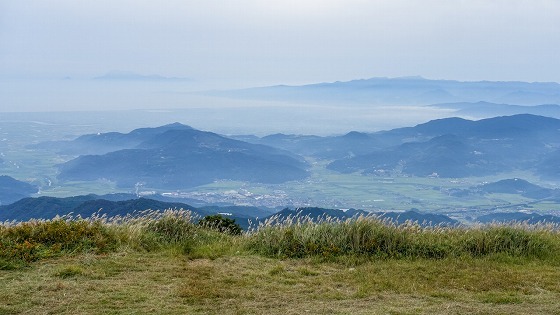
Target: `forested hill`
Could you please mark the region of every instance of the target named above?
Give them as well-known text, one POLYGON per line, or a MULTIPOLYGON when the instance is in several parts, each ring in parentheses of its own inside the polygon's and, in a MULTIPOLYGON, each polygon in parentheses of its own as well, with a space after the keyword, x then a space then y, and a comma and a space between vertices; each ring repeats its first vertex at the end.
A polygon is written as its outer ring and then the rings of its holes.
POLYGON ((173 124, 161 127, 137 129, 127 134, 117 133, 107 133, 83 136, 72 141, 38 145, 39 148, 82 155, 74 159, 60 165, 58 179, 67 180, 91 181, 101 179, 107 179, 115 182, 122 187, 134 187, 138 182, 150 187, 168 189, 184 188, 211 183, 218 180, 235 180, 262 183, 278 183, 305 178, 309 175, 307 171, 308 166, 304 159, 290 152, 264 145, 254 144, 232 139, 210 132, 201 131, 179 124, 173 124))

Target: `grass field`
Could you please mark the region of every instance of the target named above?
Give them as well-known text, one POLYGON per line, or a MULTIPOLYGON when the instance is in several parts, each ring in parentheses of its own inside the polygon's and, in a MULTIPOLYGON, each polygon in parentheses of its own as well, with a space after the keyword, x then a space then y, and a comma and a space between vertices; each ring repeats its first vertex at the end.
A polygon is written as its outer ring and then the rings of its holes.
POLYGON ((102 256, 86 255, 60 258, 36 263, 24 270, 0 271, 0 314, 187 314, 191 313, 212 314, 560 314, 560 269, 557 265, 536 261, 462 260, 375 260, 358 264, 316 262, 312 259, 287 259, 281 260, 243 254, 226 255, 212 259, 187 257, 170 253, 143 253, 125 252, 102 256))
POLYGON ((375 220, 286 224, 278 226, 267 225, 249 234, 235 235, 220 233, 211 228, 197 225, 188 212, 167 212, 166 214, 150 213, 138 219, 122 219, 110 222, 61 220, 2 225, 0 231, 0 314, 342 314, 560 314, 560 233, 551 227, 511 226, 490 226, 473 229, 423 229, 413 226, 391 226, 375 220), (339 242, 345 239, 349 245, 344 248, 339 242))

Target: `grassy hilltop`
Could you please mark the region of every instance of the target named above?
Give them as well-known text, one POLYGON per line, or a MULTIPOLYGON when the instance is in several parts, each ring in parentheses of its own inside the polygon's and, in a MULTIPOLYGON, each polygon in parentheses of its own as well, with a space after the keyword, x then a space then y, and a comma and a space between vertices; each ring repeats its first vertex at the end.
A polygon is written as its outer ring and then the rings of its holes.
POLYGON ((95 314, 149 313, 172 314, 198 313, 247 314, 388 314, 422 314, 426 313, 457 314, 556 314, 560 308, 560 234, 555 226, 529 226, 427 227, 409 224, 399 226, 367 217, 344 221, 330 220, 315 222, 300 218, 290 218, 279 224, 270 221, 244 234, 221 228, 232 222, 204 220, 202 225, 187 211, 146 212, 125 218, 61 219, 13 224, 5 223, 0 228, 0 314, 38 313, 95 314))

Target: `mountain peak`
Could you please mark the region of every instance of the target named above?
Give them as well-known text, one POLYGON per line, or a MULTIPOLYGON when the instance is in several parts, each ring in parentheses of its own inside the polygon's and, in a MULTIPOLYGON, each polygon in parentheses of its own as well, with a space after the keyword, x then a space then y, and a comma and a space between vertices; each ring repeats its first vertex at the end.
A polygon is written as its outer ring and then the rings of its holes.
POLYGON ((174 122, 174 123, 167 124, 160 127, 161 128, 165 128, 188 129, 195 129, 191 127, 191 126, 183 124, 178 122, 174 122))
POLYGON ((368 139, 370 138, 368 134, 356 131, 352 131, 342 136, 343 138, 348 139, 355 140, 368 139))

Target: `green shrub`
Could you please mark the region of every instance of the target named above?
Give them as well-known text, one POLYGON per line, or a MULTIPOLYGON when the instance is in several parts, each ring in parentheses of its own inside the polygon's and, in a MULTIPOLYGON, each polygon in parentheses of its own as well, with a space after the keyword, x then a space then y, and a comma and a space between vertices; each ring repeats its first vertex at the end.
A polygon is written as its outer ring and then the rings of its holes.
POLYGON ((232 219, 224 217, 220 215, 210 215, 205 217, 198 222, 198 225, 202 227, 211 229, 216 230, 222 233, 225 233, 233 235, 240 235, 242 232, 242 228, 232 219))

